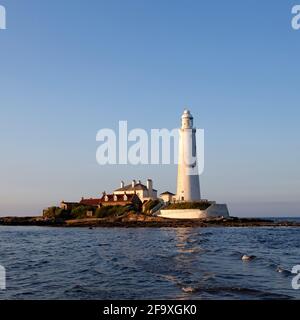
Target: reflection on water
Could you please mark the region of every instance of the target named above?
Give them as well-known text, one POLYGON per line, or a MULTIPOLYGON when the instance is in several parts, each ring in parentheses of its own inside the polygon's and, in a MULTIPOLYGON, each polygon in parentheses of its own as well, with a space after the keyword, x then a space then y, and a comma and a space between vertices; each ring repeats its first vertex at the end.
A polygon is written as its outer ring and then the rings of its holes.
POLYGON ((299 262, 299 237, 297 228, 171 228, 149 228, 127 229, 118 228, 104 229, 76 229, 25 227, 0 227, 0 263, 7 269, 7 291, 0 291, 0 299, 176 299, 279 299, 300 298, 299 291, 291 289, 291 274, 277 271, 281 269, 289 270, 299 262), (256 259, 250 262, 243 262, 241 258, 243 254, 256 255, 256 259))

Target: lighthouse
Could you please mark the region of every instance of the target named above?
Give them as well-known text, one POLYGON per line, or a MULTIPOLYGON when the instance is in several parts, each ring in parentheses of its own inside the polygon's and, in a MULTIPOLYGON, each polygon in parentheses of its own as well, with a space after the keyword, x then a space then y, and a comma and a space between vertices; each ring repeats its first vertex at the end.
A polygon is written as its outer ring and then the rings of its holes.
POLYGON ((181 120, 181 127, 179 130, 179 147, 178 166, 177 187, 176 200, 182 202, 188 202, 197 201, 201 200, 200 187, 200 183, 199 179, 197 158, 196 141, 196 128, 193 127, 193 117, 190 112, 187 108, 183 113, 181 120))
MULTIPOLYGON (((181 118, 181 127, 179 130, 178 166, 177 187, 177 192, 174 198, 168 191, 160 195, 163 201, 165 201, 165 205, 159 209, 157 216, 172 219, 207 219, 225 217, 229 217, 229 212, 226 204, 220 204, 215 201, 211 201, 201 198, 200 189, 199 172, 199 168, 202 168, 201 163, 198 159, 203 157, 197 157, 197 143, 196 139, 200 136, 197 132, 193 125, 193 117, 189 110, 185 109, 181 118), (175 204, 168 205, 174 200, 179 203, 179 205, 175 204), (194 202, 191 207, 190 202, 194 202)), ((201 147, 201 142, 199 139, 198 143, 201 147)))

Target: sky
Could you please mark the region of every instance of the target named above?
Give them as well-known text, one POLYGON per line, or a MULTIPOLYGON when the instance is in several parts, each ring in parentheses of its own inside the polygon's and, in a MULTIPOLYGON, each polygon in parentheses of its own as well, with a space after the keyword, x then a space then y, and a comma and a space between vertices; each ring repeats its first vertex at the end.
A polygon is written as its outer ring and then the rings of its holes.
POLYGON ((102 128, 117 128, 119 120, 127 120, 129 129, 175 128, 180 126, 180 116, 187 105, 193 114, 195 127, 205 129, 205 169, 200 178, 202 197, 228 204, 232 216, 300 216, 300 130, 299 126, 300 108, 299 94, 300 90, 300 32, 291 28, 291 10, 298 0, 243 0, 150 0, 0 0, 0 5, 5 6, 7 15, 7 29, 0 32, 0 216, 15 215, 39 215, 46 206, 58 205, 61 200, 77 201, 82 197, 98 197, 103 191, 110 192, 119 186, 121 179, 128 183, 133 179, 153 179, 155 188, 160 192, 168 190, 176 192, 176 165, 130 165, 100 166, 96 161, 96 151, 99 145, 95 134, 102 128))

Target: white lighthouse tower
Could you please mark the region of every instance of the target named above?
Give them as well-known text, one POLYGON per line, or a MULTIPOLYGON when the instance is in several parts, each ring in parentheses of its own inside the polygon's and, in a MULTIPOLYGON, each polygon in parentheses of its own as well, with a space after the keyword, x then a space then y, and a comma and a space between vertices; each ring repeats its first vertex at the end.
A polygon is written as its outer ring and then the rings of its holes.
POLYGON ((196 130, 193 126, 193 118, 189 110, 184 110, 181 127, 179 130, 179 152, 178 165, 177 192, 175 198, 176 201, 180 202, 194 202, 194 206, 192 206, 188 203, 187 204, 183 203, 178 206, 171 204, 171 208, 169 205, 170 202, 169 197, 164 207, 159 209, 158 216, 171 219, 207 219, 224 217, 229 217, 229 212, 226 204, 220 204, 215 201, 212 201, 201 199, 200 189, 199 172, 200 163, 197 162, 196 137, 196 130))
POLYGON ((200 188, 197 159, 196 140, 196 130, 193 126, 193 118, 189 110, 185 110, 181 118, 182 120, 181 126, 179 134, 179 148, 178 169, 177 186, 176 201, 182 201, 187 202, 198 201, 201 199, 200 188))

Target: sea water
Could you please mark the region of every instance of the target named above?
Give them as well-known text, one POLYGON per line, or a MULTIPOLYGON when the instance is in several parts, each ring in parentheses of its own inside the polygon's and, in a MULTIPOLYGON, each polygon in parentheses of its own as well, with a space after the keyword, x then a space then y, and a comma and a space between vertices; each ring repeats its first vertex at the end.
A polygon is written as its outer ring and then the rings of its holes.
POLYGON ((12 227, 0 226, 0 264, 6 269, 6 290, 0 290, 0 299, 300 299, 300 290, 293 290, 291 283, 294 275, 290 273, 294 265, 300 264, 300 228, 289 227, 231 228, 225 227, 209 228, 73 228, 23 227, 12 227), (241 258, 244 254, 257 256, 252 260, 243 262, 241 258))

